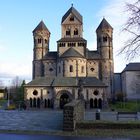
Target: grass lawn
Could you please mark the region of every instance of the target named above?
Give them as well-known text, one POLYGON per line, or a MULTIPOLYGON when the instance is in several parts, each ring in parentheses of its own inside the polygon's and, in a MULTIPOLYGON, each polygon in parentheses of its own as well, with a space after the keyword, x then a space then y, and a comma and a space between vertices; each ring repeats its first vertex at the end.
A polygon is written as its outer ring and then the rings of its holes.
POLYGON ((82 129, 84 130, 80 129, 80 131, 78 128, 77 133, 77 135, 88 136, 92 136, 107 137, 139 137, 140 139, 140 129, 82 129))
POLYGON ((140 111, 140 101, 128 101, 126 102, 117 102, 113 104, 109 104, 109 108, 114 109, 116 111, 128 111, 132 112, 133 111, 137 112, 140 111))

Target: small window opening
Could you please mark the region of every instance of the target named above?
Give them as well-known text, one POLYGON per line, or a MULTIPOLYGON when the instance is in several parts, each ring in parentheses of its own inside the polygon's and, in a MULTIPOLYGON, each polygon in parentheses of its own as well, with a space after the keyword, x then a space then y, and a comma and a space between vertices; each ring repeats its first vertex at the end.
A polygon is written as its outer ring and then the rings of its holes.
POLYGON ((74 31, 74 35, 78 35, 78 29, 75 29, 74 31))
POLYGON ((74 21, 74 16, 71 16, 70 19, 70 21, 74 21))
POLYGON ((40 44, 41 43, 41 39, 38 39, 38 43, 40 44))
POLYGON ((81 73, 84 73, 84 66, 82 66, 81 69, 81 73))
POLYGON ((51 68, 48 70, 51 72, 54 70, 51 68))
POLYGON ((71 35, 70 34, 70 30, 67 30, 66 33, 67 36, 71 35))
POLYGON ((73 72, 73 67, 74 66, 70 65, 70 72, 73 72))
POLYGON ((96 90, 92 93, 96 96, 100 93, 98 92, 100 91, 96 90))
POLYGON ((93 72, 94 70, 94 68, 89 69, 93 72))
POLYGON ((37 96, 38 95, 38 91, 36 90, 34 90, 33 93, 33 95, 37 96))
POLYGON ((103 37, 103 42, 107 42, 107 37, 103 37))

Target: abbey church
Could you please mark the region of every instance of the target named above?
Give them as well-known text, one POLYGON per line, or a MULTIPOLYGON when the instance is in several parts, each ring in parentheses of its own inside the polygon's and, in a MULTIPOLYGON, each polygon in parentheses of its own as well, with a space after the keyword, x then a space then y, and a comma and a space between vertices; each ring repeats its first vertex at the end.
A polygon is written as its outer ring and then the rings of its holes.
POLYGON ((50 36, 50 32, 42 20, 33 31, 34 48, 33 49, 33 77, 32 81, 28 83, 25 87, 25 100, 28 108, 47 108, 62 109, 66 103, 78 98, 78 93, 79 87, 82 87, 82 95, 85 102, 85 108, 103 108, 105 105, 107 100, 112 98, 113 90, 114 65, 113 58, 113 42, 112 44, 113 36, 113 29, 104 17, 99 25, 96 30, 97 40, 97 50, 93 51, 88 49, 87 40, 83 36, 83 18, 81 14, 72 6, 67 12, 66 12, 62 18, 61 23, 61 36, 57 43, 57 51, 48 51, 52 47, 49 44, 50 36))

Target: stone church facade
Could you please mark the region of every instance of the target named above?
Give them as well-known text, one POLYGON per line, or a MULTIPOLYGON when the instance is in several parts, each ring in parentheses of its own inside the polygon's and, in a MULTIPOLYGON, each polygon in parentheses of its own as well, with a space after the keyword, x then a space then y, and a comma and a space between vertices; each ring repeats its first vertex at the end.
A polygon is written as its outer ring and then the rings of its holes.
POLYGON ((25 87, 25 100, 28 108, 62 108, 67 103, 77 98, 80 86, 82 90, 82 95, 84 99, 86 108, 101 108, 105 106, 107 100, 111 99, 113 91, 113 77, 114 72, 113 51, 113 42, 112 44, 113 36, 113 29, 109 23, 103 17, 103 19, 96 30, 97 38, 97 50, 93 51, 89 50, 87 44, 87 40, 83 38, 83 18, 79 12, 72 6, 64 15, 61 22, 61 38, 57 42, 57 51, 53 52, 49 51, 50 45, 49 47, 50 32, 42 20, 38 25, 33 31, 34 46, 33 53, 33 77, 32 81, 28 83, 25 87))

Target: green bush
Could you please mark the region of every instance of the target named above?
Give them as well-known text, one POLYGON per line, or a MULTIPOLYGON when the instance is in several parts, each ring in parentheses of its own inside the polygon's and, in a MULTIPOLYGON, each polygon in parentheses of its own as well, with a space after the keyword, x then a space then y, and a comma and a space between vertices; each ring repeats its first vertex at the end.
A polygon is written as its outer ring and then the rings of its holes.
POLYGON ((111 104, 110 102, 109 106, 110 108, 115 110, 118 111, 131 111, 129 112, 133 111, 137 111, 135 112, 140 111, 140 101, 133 101, 119 102, 121 101, 114 103, 116 104, 111 104))
POLYGON ((105 122, 99 121, 101 122, 94 121, 96 122, 90 121, 92 122, 88 122, 84 121, 86 122, 80 122, 76 124, 76 128, 79 129, 140 129, 140 122, 138 121, 134 123, 135 122, 105 122))

